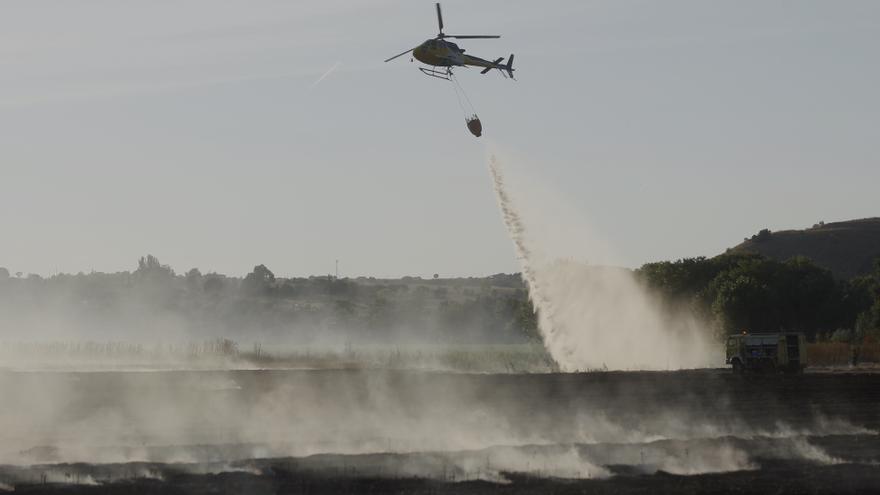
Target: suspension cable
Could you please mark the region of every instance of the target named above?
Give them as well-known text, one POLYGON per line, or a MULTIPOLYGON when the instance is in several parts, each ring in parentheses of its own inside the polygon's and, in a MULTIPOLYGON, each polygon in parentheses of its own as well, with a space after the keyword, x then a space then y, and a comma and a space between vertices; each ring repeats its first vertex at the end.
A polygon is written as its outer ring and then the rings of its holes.
POLYGON ((454 74, 450 74, 450 80, 453 84, 453 88, 456 94, 460 107, 465 115, 466 120, 476 116, 476 111, 471 101, 461 85, 458 81, 454 74))
POLYGON ((476 115, 475 109, 466 92, 465 92, 463 88, 453 74, 452 79, 454 83, 461 92, 467 102, 469 109, 472 114, 476 115))

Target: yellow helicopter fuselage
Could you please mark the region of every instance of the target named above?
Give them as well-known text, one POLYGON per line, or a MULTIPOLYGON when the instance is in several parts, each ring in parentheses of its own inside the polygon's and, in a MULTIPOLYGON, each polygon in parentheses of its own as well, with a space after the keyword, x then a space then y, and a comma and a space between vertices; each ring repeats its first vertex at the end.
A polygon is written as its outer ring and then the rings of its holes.
POLYGON ((463 49, 460 49, 456 44, 440 39, 432 39, 426 41, 412 51, 414 58, 427 65, 447 67, 458 66, 475 66, 487 68, 503 68, 503 65, 476 57, 465 54, 463 49))

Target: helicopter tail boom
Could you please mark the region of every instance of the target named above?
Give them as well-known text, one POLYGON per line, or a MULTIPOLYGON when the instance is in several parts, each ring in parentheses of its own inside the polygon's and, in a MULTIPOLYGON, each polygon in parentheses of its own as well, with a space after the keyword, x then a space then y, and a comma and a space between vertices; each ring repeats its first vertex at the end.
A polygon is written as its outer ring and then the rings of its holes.
POLYGON ((513 70, 514 72, 513 64, 514 56, 512 53, 506 63, 502 63, 504 59, 501 57, 490 62, 481 60, 479 62, 486 62, 486 64, 479 64, 485 67, 481 72, 481 74, 485 74, 494 69, 501 70, 503 75, 506 71, 507 76, 513 79, 513 70))
MULTIPOLYGON (((481 74, 485 74, 492 70, 492 69, 497 67, 489 66, 487 67, 481 71, 481 74)), ((495 66, 499 65, 504 59, 502 57, 493 61, 492 64, 495 66)))

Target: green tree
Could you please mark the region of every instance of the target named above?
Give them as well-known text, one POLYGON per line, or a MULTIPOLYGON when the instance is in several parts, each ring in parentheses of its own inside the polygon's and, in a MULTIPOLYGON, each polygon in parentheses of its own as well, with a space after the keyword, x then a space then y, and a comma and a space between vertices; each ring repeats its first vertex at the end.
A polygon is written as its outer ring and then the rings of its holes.
POLYGON ((271 290, 272 287, 275 282, 275 276, 265 265, 261 264, 254 267, 253 271, 247 275, 242 282, 242 288, 248 292, 259 293, 265 293, 271 290))
MULTIPOLYGON (((181 303, 178 290, 178 283, 173 270, 167 265, 162 265, 155 256, 148 255, 139 259, 138 268, 131 276, 138 303, 148 306, 158 306, 168 309, 177 308, 181 303)), ((94 280, 91 275, 85 280, 94 280)))
POLYGON ((205 276, 205 280, 203 284, 203 289, 206 294, 214 295, 215 296, 221 294, 225 286, 225 282, 223 276, 216 274, 210 273, 205 276))
POLYGON ((770 239, 772 235, 772 233, 769 229, 765 228, 760 230, 757 234, 752 236, 751 240, 758 242, 764 242, 770 239))
POLYGON ((726 333, 734 333, 744 329, 753 330, 763 330, 772 329, 777 322, 771 305, 772 293, 770 288, 756 275, 744 270, 734 270, 723 273, 714 279, 710 286, 710 291, 715 295, 711 308, 713 313, 726 333))
POLYGON ((149 254, 145 257, 141 257, 138 262, 138 268, 135 272, 135 275, 148 278, 174 277, 174 271, 167 265, 162 265, 155 256, 149 254))
POLYGON ((744 253, 731 253, 709 259, 697 258, 646 264, 636 272, 646 284, 660 294, 667 304, 687 303, 694 310, 715 320, 719 336, 745 329, 753 331, 796 330, 805 332, 811 337, 819 332, 829 333, 838 328, 853 328, 857 316, 874 302, 866 288, 867 281, 837 281, 829 271, 817 266, 807 258, 797 257, 781 263, 758 254, 744 253))
POLYGON ((187 287, 190 291, 197 291, 203 289, 203 276, 198 268, 192 268, 185 274, 185 278, 187 287))
POLYGON ((862 281, 865 289, 873 303, 870 307, 858 315, 855 326, 855 336, 858 341, 863 342, 876 342, 880 341, 880 257, 874 260, 874 268, 873 273, 862 281))

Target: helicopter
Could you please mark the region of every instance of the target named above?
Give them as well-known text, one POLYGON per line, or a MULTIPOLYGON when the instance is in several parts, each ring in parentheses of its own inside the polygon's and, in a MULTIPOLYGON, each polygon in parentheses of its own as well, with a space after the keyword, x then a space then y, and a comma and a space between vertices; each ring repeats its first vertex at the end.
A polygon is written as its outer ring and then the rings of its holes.
POLYGON ((455 43, 445 40, 450 39, 498 39, 500 35, 448 35, 443 32, 444 25, 440 3, 435 3, 439 28, 439 32, 437 36, 424 42, 417 46, 385 60, 386 63, 411 52, 414 58, 431 67, 419 67, 420 71, 429 76, 449 80, 452 75, 452 68, 459 66, 464 67, 468 66, 483 67, 481 74, 485 74, 494 69, 498 69, 504 76, 513 79, 513 63, 514 57, 512 53, 505 64, 503 57, 490 61, 474 56, 465 54, 465 50, 458 47, 455 43), (442 66, 446 69, 437 69, 442 66))

